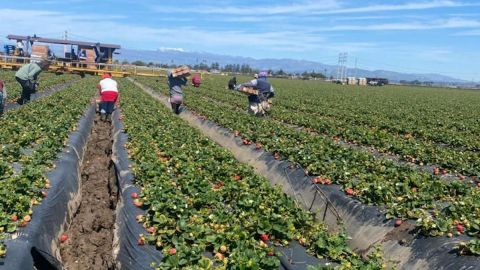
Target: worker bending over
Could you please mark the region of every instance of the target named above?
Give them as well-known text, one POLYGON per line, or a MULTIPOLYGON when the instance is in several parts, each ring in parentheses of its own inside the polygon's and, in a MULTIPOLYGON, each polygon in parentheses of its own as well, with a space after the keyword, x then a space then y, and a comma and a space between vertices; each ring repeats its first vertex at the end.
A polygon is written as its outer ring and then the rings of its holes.
POLYGON ((228 89, 233 90, 234 90, 237 84, 237 81, 235 76, 229 80, 228 85, 228 89))
POLYGON ((114 109, 115 103, 118 102, 118 97, 119 95, 117 82, 111 78, 111 73, 106 73, 102 75, 102 79, 99 83, 97 87, 101 98, 100 103, 100 108, 101 119, 106 120, 112 113, 114 109))
POLYGON ((22 105, 30 101, 31 94, 35 93, 38 84, 37 80, 40 73, 45 70, 48 70, 50 63, 51 62, 47 60, 43 60, 38 63, 31 63, 23 65, 16 73, 15 76, 17 81, 21 85, 22 89, 21 97, 16 102, 22 105))
POLYGON ((3 81, 1 79, 0 81, 0 116, 2 116, 4 112, 4 109, 7 98, 7 94, 5 86, 3 81))
POLYGON ((170 71, 168 75, 168 80, 169 92, 170 96, 169 100, 173 112, 178 115, 181 111, 180 109, 181 105, 183 102, 183 98, 184 94, 182 88, 182 86, 186 86, 188 81, 186 77, 187 76, 182 75, 174 77, 173 72, 174 71, 170 71))
POLYGON ((243 84, 241 84, 235 87, 235 90, 242 90, 246 88, 251 88, 258 91, 258 94, 250 94, 248 97, 249 104, 248 109, 248 113, 258 116, 264 116, 271 108, 271 101, 270 99, 274 97, 274 89, 272 85, 268 82, 267 78, 268 74, 266 71, 263 71, 258 74, 258 79, 255 75, 255 79, 243 84))
POLYGON ((199 75, 197 74, 193 76, 192 79, 192 86, 197 87, 197 88, 200 87, 201 83, 201 79, 199 75))

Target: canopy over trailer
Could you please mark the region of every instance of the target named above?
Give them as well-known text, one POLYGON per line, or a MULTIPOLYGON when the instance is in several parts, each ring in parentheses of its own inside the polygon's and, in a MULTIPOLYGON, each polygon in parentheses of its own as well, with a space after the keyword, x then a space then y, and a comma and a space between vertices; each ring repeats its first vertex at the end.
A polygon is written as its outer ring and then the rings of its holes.
POLYGON ((69 40, 45 38, 36 36, 7 35, 7 39, 16 41, 16 46, 10 45, 5 46, 4 56, 0 58, 0 67, 10 69, 17 69, 24 64, 29 62, 47 58, 51 60, 50 70, 60 73, 68 72, 82 74, 90 74, 97 75, 105 73, 110 73, 115 76, 126 76, 130 74, 123 66, 113 64, 113 55, 116 50, 121 48, 120 45, 95 42, 89 42, 69 40), (62 55, 57 56, 50 49, 50 44, 57 45, 64 45, 65 49, 62 55))
POLYGON ((64 56, 59 59, 74 60, 81 59, 84 51, 92 51, 95 53, 94 62, 97 63, 106 63, 110 64, 113 63, 113 54, 116 49, 120 49, 122 47, 120 45, 99 43, 78 41, 57 39, 45 38, 35 36, 37 35, 31 36, 9 35, 8 34, 7 39, 25 42, 27 46, 34 46, 34 42, 37 42, 49 44, 68 45, 72 46, 70 52, 66 52, 64 56), (75 54, 75 50, 74 46, 77 46, 75 54))
POLYGON ((106 73, 110 73, 114 76, 123 77, 130 75, 158 77, 159 76, 166 76, 167 70, 153 67, 139 67, 132 65, 128 65, 114 64, 113 58, 113 54, 117 54, 116 50, 121 49, 120 45, 95 42, 89 42, 47 38, 35 36, 8 35, 6 39, 16 41, 16 45, 5 45, 4 51, 0 53, 0 68, 9 69, 18 69, 23 65, 32 61, 36 61, 47 58, 51 60, 50 70, 60 73, 68 72, 72 73, 100 75, 106 73), (50 44, 57 45, 62 45, 65 47, 62 55, 55 55, 49 47, 50 44))

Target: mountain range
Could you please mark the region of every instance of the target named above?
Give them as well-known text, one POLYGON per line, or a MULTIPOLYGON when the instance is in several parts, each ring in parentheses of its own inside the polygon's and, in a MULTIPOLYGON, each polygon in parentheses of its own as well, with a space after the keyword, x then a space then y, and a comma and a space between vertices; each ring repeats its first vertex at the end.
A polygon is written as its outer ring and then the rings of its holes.
MULTIPOLYGON (((121 61, 126 60, 130 62, 138 60, 148 63, 151 62, 155 63, 174 64, 178 65, 183 64, 193 65, 203 63, 209 65, 212 63, 218 63, 222 66, 229 64, 248 64, 251 68, 260 69, 283 70, 287 72, 298 73, 309 72, 314 71, 335 77, 338 69, 336 65, 329 65, 313 61, 289 59, 255 59, 250 57, 246 57, 223 55, 204 52, 197 52, 185 51, 181 49, 168 49, 163 48, 156 50, 142 50, 122 49, 120 55, 116 55, 116 59, 121 61)), ((450 83, 459 84, 468 83, 463 80, 439 74, 428 74, 406 73, 384 70, 370 70, 347 68, 347 76, 366 77, 375 77, 386 78, 392 82, 407 81, 429 81, 444 84, 450 83)))

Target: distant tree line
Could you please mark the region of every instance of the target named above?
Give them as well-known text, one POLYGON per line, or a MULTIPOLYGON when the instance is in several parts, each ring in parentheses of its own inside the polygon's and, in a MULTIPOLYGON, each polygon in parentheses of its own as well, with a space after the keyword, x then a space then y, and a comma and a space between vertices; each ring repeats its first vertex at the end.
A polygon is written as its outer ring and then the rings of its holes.
MULTIPOLYGON (((214 62, 209 65, 205 63, 190 65, 189 66, 195 70, 215 71, 232 73, 243 74, 254 74, 259 72, 259 69, 253 68, 248 64, 228 64, 222 67, 218 62, 214 62)), ((302 79, 325 79, 327 78, 325 74, 312 70, 311 72, 306 71, 302 73, 293 73, 287 72, 282 69, 277 70, 273 70, 269 69, 268 72, 271 76, 281 78, 293 78, 291 77, 302 79)), ((129 64, 137 66, 143 66, 165 68, 174 68, 179 66, 173 64, 155 63, 151 62, 147 63, 143 61, 139 60, 134 61, 130 63, 125 60, 121 62, 124 65, 129 64)), ((119 60, 115 60, 114 63, 116 64, 120 64, 119 60)))
POLYGON ((399 82, 400 84, 409 85, 413 85, 426 86, 430 86, 434 85, 434 82, 430 81, 424 81, 414 80, 410 81, 404 80, 400 80, 399 82))

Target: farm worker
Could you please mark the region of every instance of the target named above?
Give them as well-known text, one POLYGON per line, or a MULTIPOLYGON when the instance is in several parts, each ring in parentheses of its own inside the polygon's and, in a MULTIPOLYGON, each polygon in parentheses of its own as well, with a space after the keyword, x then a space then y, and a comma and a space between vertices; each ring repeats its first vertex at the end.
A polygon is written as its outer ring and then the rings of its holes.
POLYGON ((233 90, 235 89, 237 82, 236 77, 233 77, 233 78, 229 80, 228 85, 228 89, 233 90))
POLYGON ((4 111, 5 103, 6 103, 7 95, 6 89, 2 80, 0 80, 0 116, 3 115, 4 111))
POLYGON ((110 73, 106 73, 102 75, 102 79, 97 86, 101 98, 100 101, 100 108, 101 118, 107 119, 112 113, 114 109, 114 105, 118 100, 119 95, 117 82, 110 77, 112 77, 110 73))
POLYGON ((193 76, 192 79, 192 85, 195 87, 200 87, 201 81, 201 79, 199 75, 197 74, 193 76))
POLYGON ((17 40, 17 44, 16 47, 18 50, 20 56, 24 56, 24 46, 22 40, 17 40))
POLYGON ((45 70, 48 70, 50 63, 51 62, 47 60, 43 60, 38 63, 31 63, 23 65, 16 73, 15 76, 17 81, 21 85, 22 89, 21 97, 16 102, 20 104, 23 104, 29 101, 32 93, 35 93, 36 88, 38 85, 37 80, 40 73, 45 70))
POLYGON ((188 81, 185 75, 173 77, 173 70, 170 70, 168 76, 168 81, 169 89, 170 96, 169 101, 171 104, 172 110, 176 115, 180 114, 180 107, 183 102, 183 93, 182 86, 186 86, 188 81))
POLYGON ((240 85, 235 87, 236 90, 240 90, 245 87, 252 88, 258 91, 258 95, 249 95, 248 98, 249 104, 248 109, 249 113, 255 115, 260 116, 264 116, 271 108, 271 101, 270 99, 274 97, 274 90, 273 86, 269 83, 267 79, 268 73, 265 71, 261 71, 258 75, 258 77, 251 81, 240 85))

